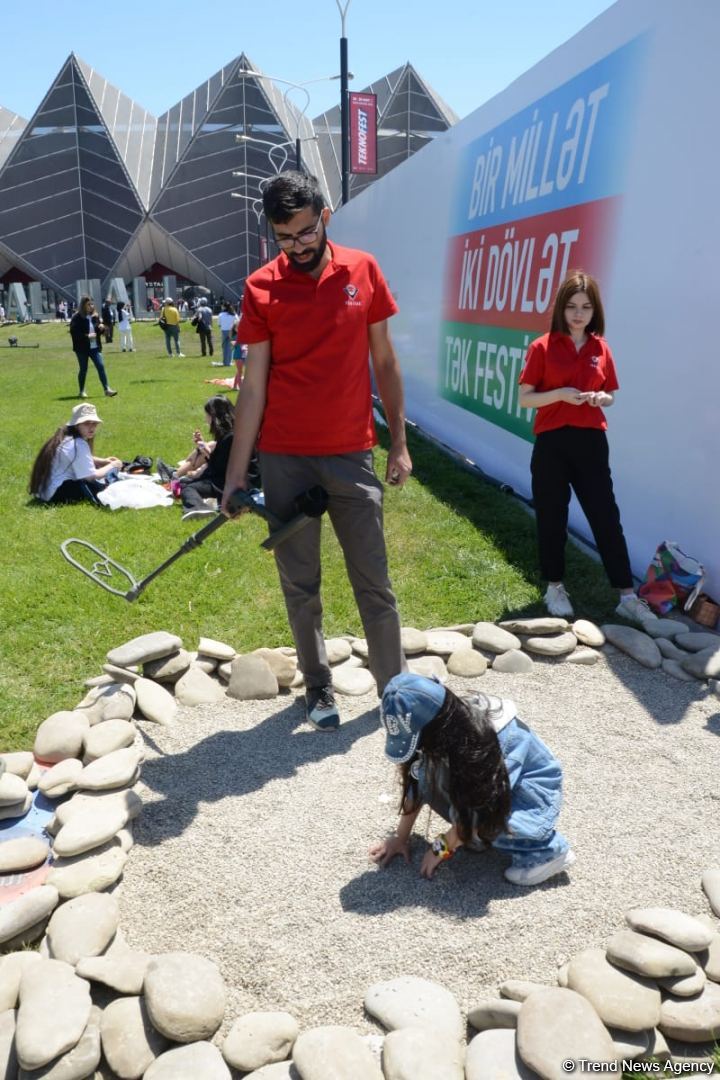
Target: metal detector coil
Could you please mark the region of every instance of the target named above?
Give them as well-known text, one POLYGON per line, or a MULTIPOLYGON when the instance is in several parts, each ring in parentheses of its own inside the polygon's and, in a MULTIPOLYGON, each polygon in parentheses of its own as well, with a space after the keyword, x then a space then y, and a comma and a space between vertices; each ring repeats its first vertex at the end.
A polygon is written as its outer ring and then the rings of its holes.
MULTIPOLYGON (((198 547, 211 535, 231 518, 220 512, 212 520, 185 540, 181 547, 143 579, 137 581, 127 569, 89 542, 78 538, 68 538, 60 544, 62 554, 69 563, 107 591, 132 603, 154 579, 184 554, 198 547), (116 584, 129 585, 129 588, 117 588, 116 584), (114 581, 115 574, 120 581, 114 581), (88 560, 87 551, 92 556, 88 560)), ((296 513, 288 522, 282 522, 265 507, 263 493, 257 490, 236 490, 228 501, 228 509, 233 517, 246 510, 263 518, 269 524, 270 534, 259 546, 271 551, 323 513, 327 505, 327 492, 318 485, 297 496, 294 505, 296 513)))

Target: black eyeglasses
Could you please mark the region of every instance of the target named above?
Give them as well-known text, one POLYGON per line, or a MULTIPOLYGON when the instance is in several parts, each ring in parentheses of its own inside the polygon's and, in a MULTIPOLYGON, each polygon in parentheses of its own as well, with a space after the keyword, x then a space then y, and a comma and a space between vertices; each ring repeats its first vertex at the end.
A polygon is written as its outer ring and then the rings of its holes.
POLYGON ((322 215, 313 227, 308 228, 297 234, 293 235, 275 235, 275 240, 278 247, 282 249, 291 249, 296 242, 305 245, 311 244, 316 238, 322 222, 322 215))

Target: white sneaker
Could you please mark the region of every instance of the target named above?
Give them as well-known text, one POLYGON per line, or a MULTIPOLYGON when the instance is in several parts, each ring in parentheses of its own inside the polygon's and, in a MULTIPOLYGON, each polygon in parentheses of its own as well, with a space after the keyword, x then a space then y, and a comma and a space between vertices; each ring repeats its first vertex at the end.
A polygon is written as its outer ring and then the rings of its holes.
POLYGON ((510 867, 506 870, 504 876, 512 884, 522 886, 531 886, 539 884, 562 872, 574 864, 576 857, 569 847, 565 852, 553 859, 542 863, 532 868, 510 867))
POLYGON ((556 584, 549 584, 544 597, 544 601, 548 612, 551 616, 565 618, 574 618, 574 612, 564 585, 561 583, 556 584))
POLYGON ((621 600, 615 609, 615 613, 626 620, 637 624, 641 626, 646 623, 658 621, 658 617, 651 610, 646 602, 638 596, 633 596, 626 600, 621 600))
POLYGON ((195 508, 183 513, 181 520, 183 521, 194 520, 203 518, 216 516, 216 511, 209 508, 195 508))
POLYGON ((185 358, 185 354, 181 353, 177 353, 177 356, 180 358, 185 358))

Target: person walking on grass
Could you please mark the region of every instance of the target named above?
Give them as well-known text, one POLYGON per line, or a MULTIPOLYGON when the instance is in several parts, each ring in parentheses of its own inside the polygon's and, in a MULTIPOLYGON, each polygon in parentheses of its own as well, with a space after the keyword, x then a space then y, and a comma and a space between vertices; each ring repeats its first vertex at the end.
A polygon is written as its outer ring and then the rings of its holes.
POLYGON ((164 331, 167 355, 172 357, 172 346, 174 346, 177 357, 184 357, 184 355, 180 350, 180 315, 173 299, 169 297, 163 301, 159 322, 164 331))
POLYGON ((619 384, 611 351, 603 336, 605 321, 598 283, 587 273, 572 270, 557 292, 553 307, 551 331, 531 343, 520 378, 519 408, 537 409, 534 425, 536 437, 531 460, 532 488, 535 509, 541 574, 549 582, 544 600, 550 615, 572 619, 575 614, 563 581, 569 504, 573 490, 587 519, 611 585, 621 592, 616 614, 641 626, 657 618, 634 590, 627 546, 613 489, 606 430, 608 425, 603 410, 613 404, 619 384))
MULTIPOLYGON (((406 445, 402 377, 387 322, 398 309, 376 261, 369 254, 330 243, 326 231, 331 215, 315 178, 287 171, 274 178, 264 189, 263 206, 281 254, 252 274, 246 281, 238 341, 248 344, 246 371, 236 407, 235 434, 222 507, 236 488, 248 489, 247 469, 257 440, 266 507, 282 521, 291 518, 296 497, 316 484, 327 490, 330 521, 342 548, 369 647, 369 664, 380 694, 391 677, 405 668, 397 606, 389 581, 383 527, 383 488, 373 469, 372 448, 377 441, 373 419, 368 351, 391 435, 386 480, 400 488, 413 469, 406 445)), ((317 518, 277 548, 275 556, 300 666, 306 682, 306 719, 320 731, 336 731, 339 722, 322 630, 320 543, 321 523, 317 518)))
POLYGON ((440 865, 463 847, 480 852, 490 846, 511 855, 513 861, 503 874, 515 886, 535 886, 565 871, 576 861, 567 839, 555 829, 562 801, 562 766, 545 745, 517 715, 512 700, 485 697, 461 698, 435 680, 404 673, 391 680, 382 696, 381 721, 386 733, 385 755, 399 767, 402 786, 399 824, 394 835, 370 847, 370 858, 384 868, 399 854, 409 863, 409 838, 419 812, 425 804, 451 825, 432 842, 424 855, 419 873, 431 879, 440 865))
POLYGON ((69 328, 72 343, 79 365, 78 376, 79 398, 87 398, 85 387, 89 360, 93 361, 106 397, 113 397, 118 393, 109 386, 101 349, 101 335, 104 327, 96 313, 94 303, 89 296, 83 296, 80 300, 77 312, 72 317, 69 328))

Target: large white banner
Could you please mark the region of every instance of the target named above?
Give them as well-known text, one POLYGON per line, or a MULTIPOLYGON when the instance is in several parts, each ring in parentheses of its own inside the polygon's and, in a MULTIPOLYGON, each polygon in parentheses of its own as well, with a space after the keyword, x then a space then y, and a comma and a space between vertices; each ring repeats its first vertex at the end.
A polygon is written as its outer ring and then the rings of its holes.
MULTIPOLYGON (((334 218, 330 234, 340 242, 375 253, 401 306, 392 328, 405 373, 409 417, 435 436, 523 494, 530 494, 531 413, 518 407, 517 380, 529 341, 548 330, 553 293, 568 269, 581 268, 599 278, 606 311, 606 337, 614 353, 621 387, 608 416, 613 475, 635 573, 642 577, 659 540, 673 539, 708 566, 710 591, 720 595, 720 494, 715 460, 720 414, 720 362, 714 340, 716 262, 720 251, 720 141, 717 137, 717 58, 720 54, 720 4, 706 0, 622 0, 488 103, 351 202, 334 218)), ((583 513, 573 504, 571 523, 589 537, 583 513)))

